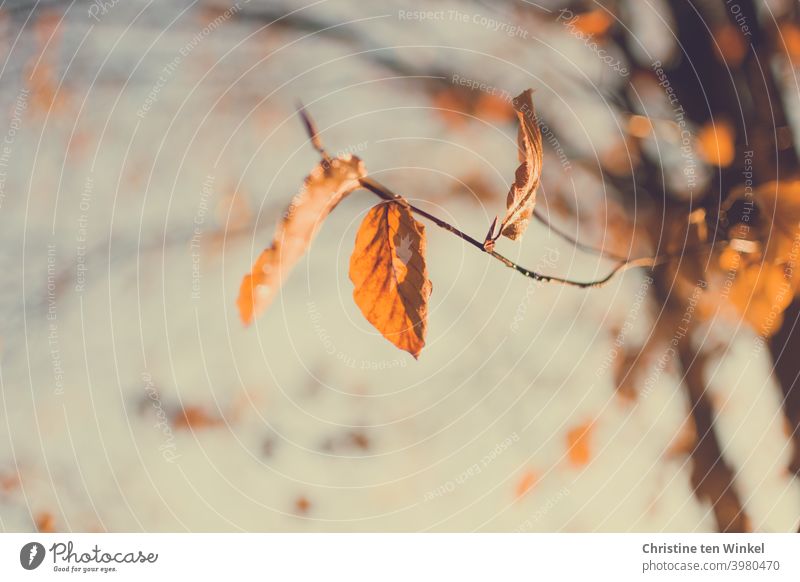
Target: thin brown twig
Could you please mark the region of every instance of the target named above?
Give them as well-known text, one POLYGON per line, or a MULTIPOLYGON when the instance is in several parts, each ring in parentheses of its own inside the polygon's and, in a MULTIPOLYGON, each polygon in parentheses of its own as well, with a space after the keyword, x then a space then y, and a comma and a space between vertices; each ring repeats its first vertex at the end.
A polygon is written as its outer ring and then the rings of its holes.
MULTIPOLYGON (((582 288, 596 288, 604 286, 618 274, 633 268, 651 268, 665 263, 677 257, 670 255, 664 255, 653 257, 642 257, 634 259, 606 256, 618 260, 618 264, 603 278, 592 281, 578 281, 551 275, 545 275, 521 266, 493 249, 493 245, 486 245, 447 222, 413 205, 402 196, 393 192, 387 187, 366 175, 358 181, 362 186, 382 199, 402 204, 418 215, 425 218, 499 261, 508 267, 529 278, 546 283, 555 283, 582 288)), ((303 106, 299 103, 298 111, 313 147, 326 161, 331 160, 319 138, 315 123, 303 106)), ((568 237, 572 243, 581 248, 586 246, 568 237)), ((586 247, 597 254, 599 249, 586 247)), ((561 236, 569 237, 565 233, 561 236)))
POLYGON ((307 112, 302 102, 297 102, 297 112, 304 124, 304 126, 311 142, 312 147, 321 155, 326 162, 330 162, 330 157, 323 145, 319 137, 315 122, 307 112))
POLYGON ((626 257, 603 249, 599 249, 595 247, 579 241, 564 231, 555 226, 536 208, 534 211, 534 217, 541 223, 558 236, 582 251, 618 261, 624 261, 628 260, 626 257))
MULTIPOLYGON (((598 280, 582 282, 551 275, 542 274, 524 267, 518 264, 496 251, 487 249, 484 244, 450 224, 411 204, 404 198, 370 177, 365 177, 359 180, 363 187, 384 200, 396 202, 406 206, 415 213, 426 218, 438 226, 457 236, 471 245, 525 276, 542 282, 557 283, 582 288, 597 288, 605 285, 612 280, 614 276, 632 268, 654 267, 669 262, 677 257, 673 255, 662 255, 654 257, 643 257, 632 259, 620 259, 615 268, 610 271, 608 275, 598 280)), ((713 245, 706 244, 690 250, 701 250, 713 245)))

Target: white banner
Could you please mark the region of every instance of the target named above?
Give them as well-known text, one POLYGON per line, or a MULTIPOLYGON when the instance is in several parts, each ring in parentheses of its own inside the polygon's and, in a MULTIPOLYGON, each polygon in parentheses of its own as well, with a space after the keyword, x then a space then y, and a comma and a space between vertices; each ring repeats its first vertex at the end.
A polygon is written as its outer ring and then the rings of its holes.
POLYGON ((607 580, 780 581, 800 581, 800 534, 317 534, 80 534, 0 534, 0 580, 97 580, 122 581, 199 579, 307 581, 314 580, 370 581, 449 580, 607 580))

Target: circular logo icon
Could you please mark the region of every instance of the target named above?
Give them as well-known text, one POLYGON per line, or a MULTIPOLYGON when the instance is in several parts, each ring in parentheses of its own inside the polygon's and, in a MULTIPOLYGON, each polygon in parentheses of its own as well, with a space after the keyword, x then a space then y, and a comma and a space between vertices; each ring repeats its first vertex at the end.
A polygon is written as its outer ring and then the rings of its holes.
POLYGON ((40 566, 45 557, 45 549, 43 545, 37 542, 29 542, 23 546, 20 552, 20 562, 23 568, 27 570, 33 570, 40 566))

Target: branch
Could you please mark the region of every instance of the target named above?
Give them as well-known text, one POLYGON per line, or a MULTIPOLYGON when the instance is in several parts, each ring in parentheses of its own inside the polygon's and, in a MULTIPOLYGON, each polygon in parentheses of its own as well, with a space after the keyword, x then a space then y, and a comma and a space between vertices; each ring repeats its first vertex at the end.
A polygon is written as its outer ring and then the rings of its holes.
POLYGON ((691 453, 692 466, 691 479, 698 498, 707 500, 711 505, 720 532, 746 532, 750 530, 748 518, 734 486, 735 476, 733 471, 724 460, 718 439, 714 429, 715 419, 713 408, 707 394, 703 370, 706 361, 704 355, 693 350, 686 336, 678 345, 679 359, 684 371, 684 382, 689 398, 691 410, 690 414, 695 426, 697 441, 691 453))
POLYGON ((541 282, 556 283, 583 288, 592 288, 601 287, 608 283, 614 276, 631 268, 644 267, 653 267, 675 258, 670 255, 623 260, 606 276, 598 280, 585 282, 577 281, 550 275, 545 275, 524 267, 492 249, 485 248, 484 244, 450 224, 411 204, 403 197, 391 191, 391 190, 368 176, 360 180, 362 186, 384 200, 397 202, 403 204, 413 212, 424 217, 443 229, 453 234, 483 252, 491 256, 510 268, 525 276, 541 282))
POLYGON ((577 248, 585 252, 622 262, 628 260, 627 257, 586 244, 579 241, 564 231, 556 227, 536 208, 534 211, 534 217, 541 223, 558 236, 564 240, 572 244, 577 248))
MULTIPOLYGON (((605 254, 608 258, 617 258, 618 264, 603 278, 592 281, 578 281, 551 275, 545 275, 522 266, 494 250, 492 245, 486 245, 447 222, 413 205, 402 196, 393 192, 387 187, 368 176, 358 180, 363 187, 384 200, 400 203, 416 214, 429 220, 441 228, 449 232, 528 278, 547 283, 554 283, 581 288, 599 288, 610 282, 616 275, 633 268, 651 268, 668 262, 678 257, 669 254, 652 257, 644 257, 628 259, 605 254)), ((319 138, 316 125, 303 106, 299 103, 298 111, 313 147, 322 157, 324 161, 331 161, 319 138)), ((603 251, 579 243, 561 231, 555 231, 580 248, 596 254, 603 251)), ((700 250, 726 243, 719 242, 700 245, 687 250, 681 256, 685 257, 688 251, 700 250)))
POLYGON ((770 340, 769 345, 774 365, 774 374, 780 385, 783 396, 782 405, 786 417, 790 424, 793 450, 788 466, 789 470, 796 475, 800 475, 800 363, 794 355, 800 347, 800 301, 794 300, 784 313, 784 323, 770 340))

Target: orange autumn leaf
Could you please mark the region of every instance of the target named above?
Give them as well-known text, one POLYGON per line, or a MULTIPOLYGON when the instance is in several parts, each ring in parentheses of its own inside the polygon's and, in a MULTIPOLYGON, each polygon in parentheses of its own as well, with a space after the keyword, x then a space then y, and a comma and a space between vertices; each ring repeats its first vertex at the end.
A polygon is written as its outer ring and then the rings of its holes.
POLYGON ((577 16, 572 24, 580 31, 587 35, 592 35, 601 36, 605 34, 613 23, 613 19, 606 10, 598 8, 581 14, 577 16))
POLYGON ((508 100, 503 96, 497 95, 490 93, 481 93, 478 97, 474 105, 474 114, 478 117, 485 120, 502 122, 509 121, 514 118, 514 112, 509 109, 508 104, 508 100))
POLYGON ((459 129, 465 127, 472 116, 485 120, 498 122, 512 120, 515 114, 508 106, 508 100, 505 96, 482 91, 478 93, 465 91, 460 86, 443 90, 434 94, 432 98, 437 113, 447 125, 454 129, 459 129))
POLYGON ((43 47, 54 40, 58 40, 63 36, 62 31, 61 22, 65 15, 60 11, 54 8, 44 8, 36 13, 36 18, 33 26, 33 30, 37 45, 43 47))
POLYGON ((778 42, 780 51, 786 54, 794 66, 800 65, 800 27, 793 23, 789 22, 785 22, 780 25, 778 42))
POLYGON ((735 137, 733 128, 729 122, 722 120, 715 123, 711 122, 705 123, 698 133, 697 139, 699 152, 702 157, 707 163, 721 167, 725 167, 729 165, 733 162, 735 155, 734 141, 735 137))
POLYGON ((61 112, 66 104, 66 91, 64 87, 59 87, 58 74, 54 65, 61 41, 62 34, 60 22, 63 15, 55 10, 44 10, 34 24, 36 47, 35 53, 31 57, 26 67, 27 84, 30 92, 30 107, 33 112, 42 115, 61 112))
POLYGON ((62 110, 65 100, 63 90, 59 91, 57 77, 52 65, 43 61, 36 65, 32 65, 28 71, 28 88, 31 94, 31 109, 38 114, 45 115, 52 111, 56 112, 62 110))
POLYGON ((730 24, 727 24, 716 29, 713 33, 715 44, 715 50, 717 54, 722 60, 730 66, 739 66, 746 55, 747 49, 744 39, 739 29, 730 24))
POLYGON ((523 473, 523 474, 517 483, 515 490, 515 495, 518 499, 522 497, 535 486, 538 480, 538 476, 532 471, 529 470, 523 473))
POLYGON ((653 125, 652 120, 648 117, 640 115, 631 115, 628 121, 628 133, 632 136, 638 138, 645 138, 649 136, 653 133, 653 125))
POLYGON ((210 428, 221 425, 222 421, 220 418, 212 416, 201 407, 197 406, 187 406, 174 416, 172 424, 177 429, 197 429, 210 428))
POLYGON ((311 502, 304 496, 299 496, 295 501, 294 505, 296 513, 300 514, 304 514, 308 513, 311 507, 311 502))
POLYGON ((0 475, 0 491, 5 492, 9 492, 20 487, 20 480, 17 474, 12 475, 0 475))
POLYGON ((613 139, 600 153, 599 160, 604 170, 615 176, 630 176, 640 164, 641 160, 641 147, 637 138, 632 135, 624 136, 620 139, 613 139))
MULTIPOLYGON (((765 183, 752 191, 741 188, 732 192, 721 207, 722 222, 726 227, 724 235, 727 242, 725 248, 713 250, 710 263, 707 255, 693 255, 676 267, 679 294, 687 298, 692 297, 696 304, 696 317, 704 319, 715 317, 718 312, 749 324, 755 332, 765 338, 774 335, 783 325, 783 314, 800 290, 800 270, 795 268, 797 261, 797 242, 800 238, 800 180, 784 180, 765 183), (707 285, 701 289, 696 285, 701 278, 707 285)), ((701 242, 693 224, 676 227, 671 235, 673 240, 668 246, 671 252, 701 242)))
POLYGON ((582 467, 589 463, 591 455, 591 434, 593 427, 593 423, 589 422, 578 426, 568 431, 567 436, 567 451, 569 462, 576 467, 582 467))
POLYGON ((543 160, 542 138, 540 128, 538 124, 532 100, 532 89, 527 89, 513 100, 513 105, 520 124, 518 135, 519 159, 521 163, 515 173, 515 179, 507 196, 507 211, 500 228, 501 234, 513 240, 519 238, 525 231, 533 213, 537 189, 540 183, 543 160))
POLYGON ((51 513, 47 512, 42 512, 37 515, 35 522, 37 531, 41 533, 53 533, 56 531, 55 526, 55 517, 51 513))
POLYGON ((225 231, 234 232, 244 231, 251 223, 252 219, 252 212, 246 195, 242 192, 235 185, 231 185, 225 192, 214 210, 219 224, 224 226, 225 231))
POLYGON ((460 92, 451 88, 436 93, 433 97, 433 104, 437 112, 442 118, 447 125, 454 129, 462 127, 466 124, 470 110, 470 105, 464 95, 460 92))
POLYGON ((270 305, 291 270, 306 251, 327 216, 343 198, 360 186, 359 179, 367 175, 362 160, 352 154, 343 157, 323 160, 306 178, 303 189, 292 201, 279 225, 271 246, 263 251, 255 262, 249 274, 244 277, 241 284, 237 304, 242 322, 247 325, 270 305))
POLYGON ((417 358, 425 344, 428 302, 432 286, 428 279, 425 258, 425 239, 424 226, 414 219, 409 208, 404 204, 396 202, 378 204, 368 212, 357 233, 354 250, 350 260, 349 276, 354 285, 353 298, 366 318, 388 341, 417 358))

